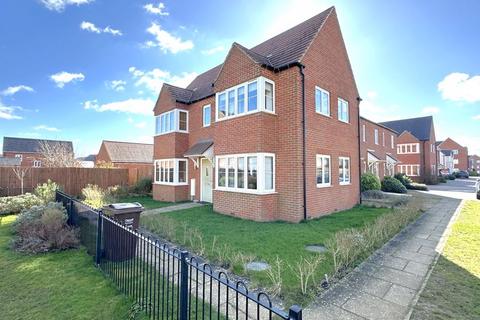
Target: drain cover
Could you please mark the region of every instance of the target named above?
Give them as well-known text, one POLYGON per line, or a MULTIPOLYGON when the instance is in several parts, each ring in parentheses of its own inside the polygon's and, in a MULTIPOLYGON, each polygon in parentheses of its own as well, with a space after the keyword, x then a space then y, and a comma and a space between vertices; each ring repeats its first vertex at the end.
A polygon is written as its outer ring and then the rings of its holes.
POLYGON ((312 252, 319 253, 323 253, 327 251, 327 250, 324 246, 320 245, 309 245, 305 247, 306 250, 312 252))
POLYGON ((250 271, 262 271, 266 270, 270 268, 269 264, 262 262, 255 261, 247 264, 246 265, 246 269, 250 271))

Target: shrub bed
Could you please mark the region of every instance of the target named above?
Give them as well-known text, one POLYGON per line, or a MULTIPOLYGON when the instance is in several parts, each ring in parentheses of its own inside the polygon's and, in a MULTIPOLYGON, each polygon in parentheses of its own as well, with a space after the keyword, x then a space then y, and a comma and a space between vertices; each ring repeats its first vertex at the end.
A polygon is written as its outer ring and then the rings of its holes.
POLYGON ((438 178, 438 182, 442 183, 446 183, 447 181, 447 179, 443 176, 439 176, 438 178))
POLYGON ((370 190, 380 190, 381 186, 380 181, 378 177, 371 173, 363 173, 361 177, 361 190, 362 192, 370 190))
POLYGON ((82 191, 83 202, 92 207, 98 209, 108 204, 116 202, 116 198, 113 193, 117 190, 110 188, 105 190, 96 185, 88 184, 82 191))
POLYGON ((409 185, 413 182, 411 178, 410 178, 406 175, 403 173, 398 173, 394 175, 394 178, 400 181, 404 186, 408 188, 408 184, 409 185))
POLYGON ((17 196, 5 197, 0 198, 0 215, 14 214, 18 214, 23 210, 27 209, 33 206, 40 205, 44 204, 44 200, 34 194, 28 193, 21 195, 17 196))
POLYGON ((427 185, 419 183, 411 183, 408 187, 408 189, 413 190, 428 191, 428 189, 427 185))
POLYGON ((381 190, 385 192, 402 193, 407 193, 407 189, 400 181, 393 177, 386 176, 382 182, 381 185, 381 190))
POLYGON ((456 178, 457 177, 453 174, 449 174, 448 176, 447 174, 447 179, 451 180, 455 180, 456 178))

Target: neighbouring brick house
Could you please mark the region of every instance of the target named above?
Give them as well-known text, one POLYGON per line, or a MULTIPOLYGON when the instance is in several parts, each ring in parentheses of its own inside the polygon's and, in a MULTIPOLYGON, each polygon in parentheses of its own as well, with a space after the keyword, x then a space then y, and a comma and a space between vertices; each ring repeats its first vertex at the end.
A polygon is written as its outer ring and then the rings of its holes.
POLYGON ((476 155, 470 155, 468 156, 468 160, 469 166, 468 164, 468 169, 472 171, 480 172, 480 156, 476 155))
POLYGON ((137 143, 129 142, 113 141, 103 140, 98 153, 95 157, 95 164, 99 166, 107 164, 111 164, 115 167, 128 169, 129 173, 129 184, 133 184, 143 177, 153 177, 153 144, 137 143))
POLYGON ((439 170, 448 170, 448 174, 459 170, 468 170, 468 148, 463 146, 462 146, 452 139, 448 138, 443 141, 437 141, 436 145, 438 152, 438 160, 439 170))
POLYGON ((363 117, 360 117, 360 137, 361 135, 360 148, 361 152, 360 157, 360 162, 362 173, 369 172, 373 173, 382 180, 386 176, 392 176, 396 173, 395 169, 398 162, 397 157, 396 138, 398 133, 390 128, 374 122, 363 117))
POLYGON ((397 156, 399 163, 397 166, 397 172, 404 173, 416 181, 423 182, 429 182, 437 179, 437 154, 435 144, 436 140, 433 119, 432 115, 424 117, 405 119, 380 123, 380 124, 398 132, 397 141, 397 156))
POLYGON ((21 159, 21 166, 30 167, 42 167, 42 160, 44 160, 44 156, 42 154, 42 145, 49 146, 53 148, 58 148, 59 146, 64 150, 74 156, 73 145, 71 141, 50 140, 42 139, 19 138, 15 137, 4 137, 3 142, 3 157, 15 157, 21 159))
POLYGON ((201 74, 184 89, 167 84, 163 85, 154 109, 156 120, 156 133, 154 141, 155 176, 152 194, 156 200, 179 201, 190 199, 213 203, 214 211, 260 221, 283 220, 295 222, 350 208, 359 203, 359 104, 360 100, 334 6, 308 20, 252 48, 248 49, 237 43, 233 44, 223 63, 201 74))

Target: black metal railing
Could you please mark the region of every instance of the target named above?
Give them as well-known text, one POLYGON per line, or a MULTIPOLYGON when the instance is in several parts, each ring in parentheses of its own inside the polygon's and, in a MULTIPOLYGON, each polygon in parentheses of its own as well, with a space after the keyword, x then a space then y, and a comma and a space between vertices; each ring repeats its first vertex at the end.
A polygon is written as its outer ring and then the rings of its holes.
POLYGON ((241 281, 232 281, 225 272, 216 271, 213 267, 185 251, 179 250, 130 228, 62 192, 56 191, 56 201, 63 203, 67 211, 69 223, 80 228, 81 242, 87 247, 87 251, 94 257, 96 265, 100 267, 104 274, 112 280, 121 292, 133 298, 151 319, 275 319, 302 320, 302 308, 293 305, 288 312, 275 306, 266 293, 249 291, 245 283, 241 281))

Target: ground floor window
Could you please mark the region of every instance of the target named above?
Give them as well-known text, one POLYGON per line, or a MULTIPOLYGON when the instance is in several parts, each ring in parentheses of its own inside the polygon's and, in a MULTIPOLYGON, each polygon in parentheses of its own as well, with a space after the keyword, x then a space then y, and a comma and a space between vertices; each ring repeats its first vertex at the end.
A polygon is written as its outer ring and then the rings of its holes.
POLYGON ((316 177, 317 187, 323 187, 330 186, 331 184, 331 168, 330 163, 331 157, 328 155, 317 155, 316 158, 316 177))
POLYGON ((154 182, 160 184, 165 184, 182 185, 187 184, 187 159, 162 159, 160 160, 155 160, 154 165, 154 182))
POLYGON ((396 161, 390 157, 388 156, 386 157, 385 170, 385 175, 388 176, 394 176, 395 174, 395 167, 396 161))
POLYGON ((350 182, 350 158, 348 157, 339 157, 339 182, 341 185, 344 184, 349 184, 350 182))
POLYGON ((420 165, 399 165, 399 169, 400 173, 403 173, 407 175, 408 176, 419 176, 420 172, 420 165))
POLYGON ((268 153, 254 153, 250 154, 223 155, 216 157, 216 188, 220 190, 225 190, 241 192, 264 193, 274 192, 275 186, 275 155, 268 153))
POLYGON ((41 167, 42 164, 40 160, 34 160, 33 163, 33 167, 37 167, 37 168, 41 167))

